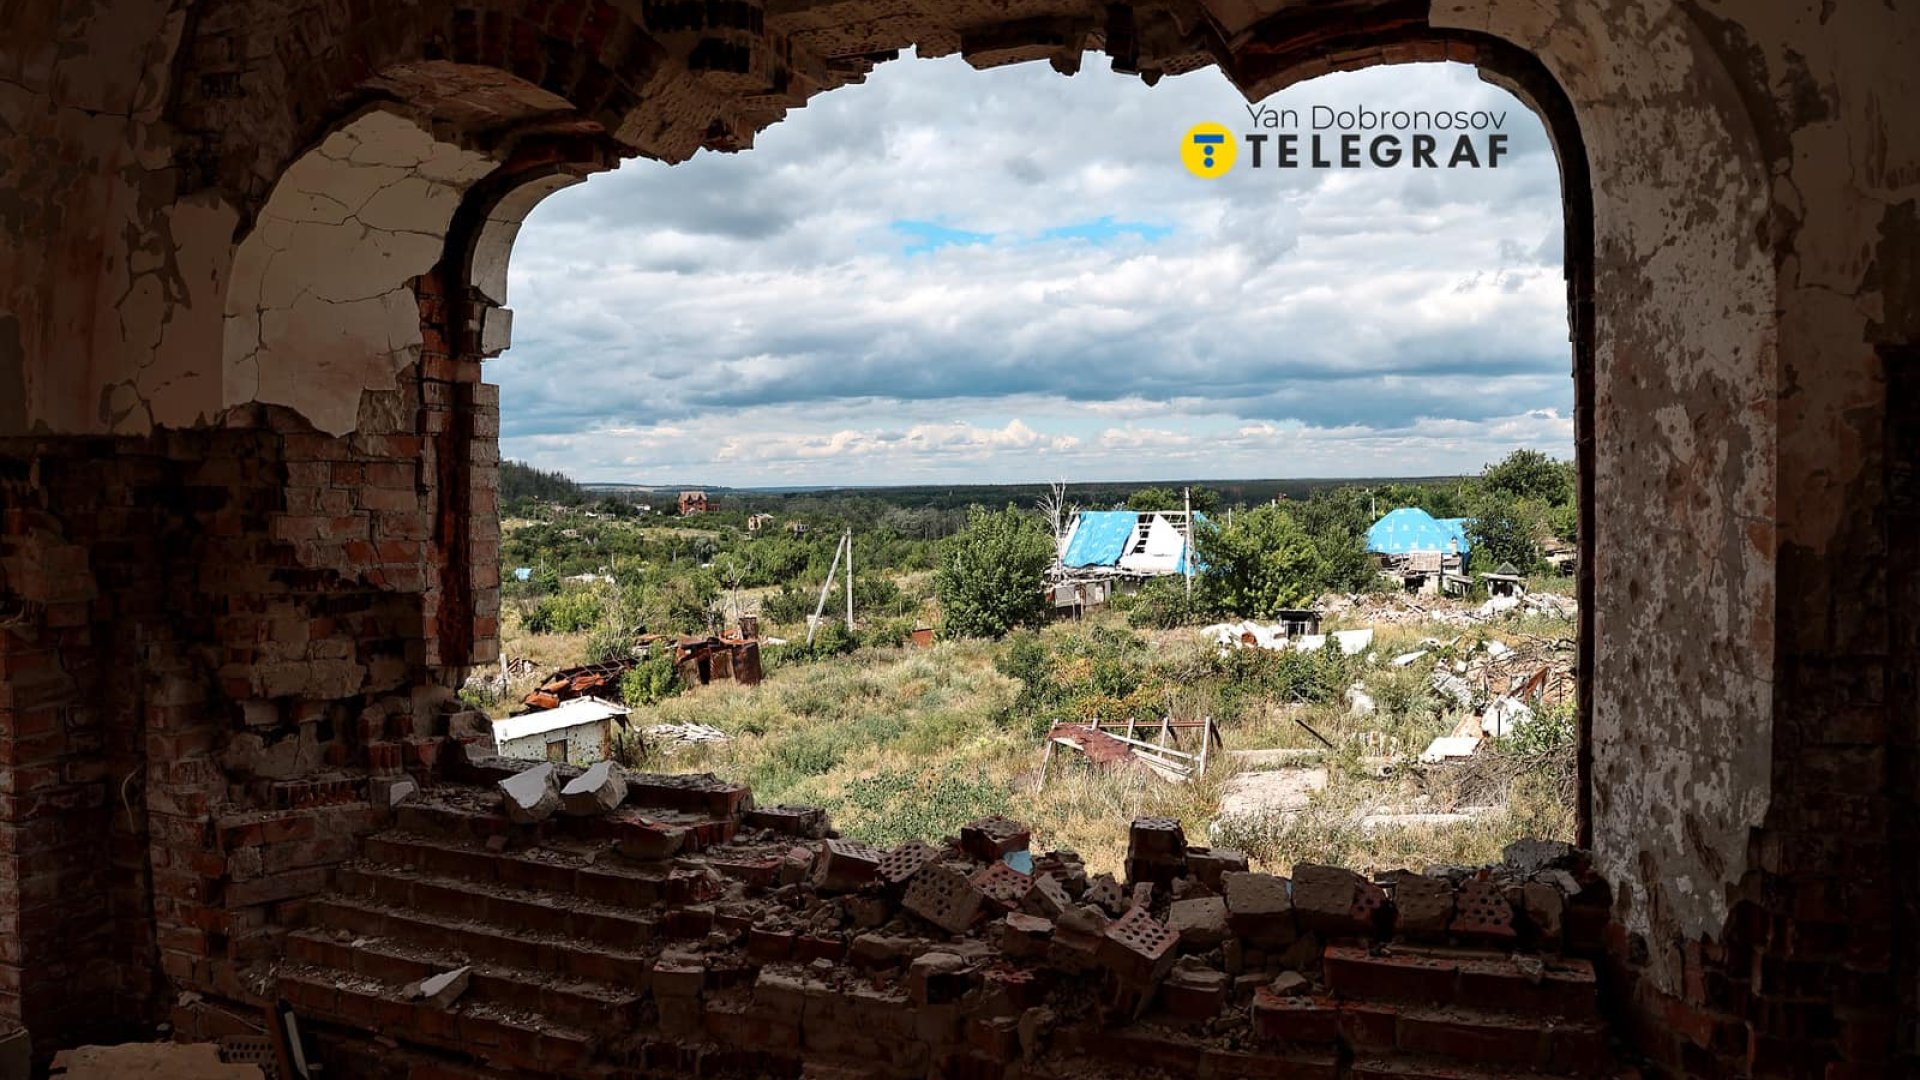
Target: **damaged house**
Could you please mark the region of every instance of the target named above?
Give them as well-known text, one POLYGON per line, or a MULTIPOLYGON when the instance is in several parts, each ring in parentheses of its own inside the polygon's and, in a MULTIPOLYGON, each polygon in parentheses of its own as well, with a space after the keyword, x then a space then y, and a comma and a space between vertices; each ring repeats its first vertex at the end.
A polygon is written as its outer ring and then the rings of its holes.
POLYGON ((1199 565, 1190 558, 1193 525, 1206 522, 1205 515, 1174 511, 1154 512, 1117 510, 1077 512, 1058 544, 1059 556, 1050 574, 1048 593, 1055 613, 1077 616, 1083 610, 1105 604, 1115 591, 1130 592, 1149 579, 1196 573, 1199 565))
POLYGON ((1409 592, 1428 594, 1449 593, 1464 594, 1472 585, 1467 573, 1471 544, 1466 532, 1467 518, 1436 519, 1424 509, 1409 507, 1392 510, 1367 530, 1366 546, 1382 575, 1397 582, 1409 592))

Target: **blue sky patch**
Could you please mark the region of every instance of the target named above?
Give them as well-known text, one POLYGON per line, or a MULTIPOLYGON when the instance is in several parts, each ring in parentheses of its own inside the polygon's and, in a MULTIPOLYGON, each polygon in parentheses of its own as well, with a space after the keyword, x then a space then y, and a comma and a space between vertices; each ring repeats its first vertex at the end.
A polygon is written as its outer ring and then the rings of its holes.
POLYGON ((1174 233, 1173 226, 1131 221, 1116 221, 1110 214, 1091 221, 1049 228, 1041 234, 1041 240, 1076 240, 1098 245, 1108 243, 1124 237, 1135 236, 1149 243, 1157 243, 1174 233))
POLYGON ((953 228, 928 221, 910 220, 896 220, 890 224, 893 231, 906 237, 911 241, 904 250, 907 255, 926 254, 946 247, 978 245, 992 243, 994 234, 953 228))

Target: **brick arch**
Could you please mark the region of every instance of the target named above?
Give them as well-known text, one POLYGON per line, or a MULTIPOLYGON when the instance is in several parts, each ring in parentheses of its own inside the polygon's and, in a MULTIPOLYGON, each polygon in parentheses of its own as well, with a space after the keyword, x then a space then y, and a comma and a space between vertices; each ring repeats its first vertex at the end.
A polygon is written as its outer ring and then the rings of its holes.
MULTIPOLYGON (((185 152, 186 188, 217 187, 249 210, 261 203, 282 171, 341 121, 374 102, 413 106, 431 115, 471 94, 473 88, 433 77, 436 65, 492 69, 505 79, 550 93, 569 107, 564 119, 584 133, 617 131, 668 57, 628 16, 604 0, 566 4, 529 5, 507 0, 454 3, 443 0, 367 6, 348 0, 326 0, 302 19, 250 26, 243 14, 247 0, 227 0, 198 14, 182 50, 187 59, 166 114, 193 140, 185 152), (241 69, 231 57, 263 52, 272 59, 255 68, 241 69)), ((480 141, 499 140, 504 132, 440 115, 443 134, 480 141)))

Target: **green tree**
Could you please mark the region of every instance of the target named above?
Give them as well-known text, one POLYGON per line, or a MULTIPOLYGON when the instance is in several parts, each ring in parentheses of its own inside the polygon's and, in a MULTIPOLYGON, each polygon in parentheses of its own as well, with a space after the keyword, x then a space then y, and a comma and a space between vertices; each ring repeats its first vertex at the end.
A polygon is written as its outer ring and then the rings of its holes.
POLYGON ((1475 513, 1469 521, 1467 529, 1474 566, 1482 570, 1490 570, 1504 563, 1510 563, 1523 574, 1535 572, 1542 560, 1536 538, 1540 527, 1535 515, 1529 512, 1529 505, 1507 494, 1489 491, 1482 494, 1475 513))
POLYGON ((998 638, 1016 626, 1037 622, 1045 612, 1045 600, 1042 588, 1045 573, 1054 558, 1054 542, 1045 524, 1011 506, 997 513, 976 506, 970 510, 966 527, 941 545, 941 564, 936 574, 936 588, 943 614, 945 633, 950 636, 998 638))
POLYGON ((1211 521, 1196 531, 1196 550, 1204 570, 1202 581, 1209 608, 1246 617, 1272 618, 1282 609, 1302 607, 1313 601, 1320 589, 1326 572, 1312 537, 1286 508, 1268 504, 1235 516, 1230 526, 1211 521))
POLYGON ((1572 502, 1574 490, 1573 463, 1556 460, 1537 450, 1517 449, 1496 464, 1488 465, 1482 472, 1481 483, 1487 491, 1510 496, 1515 499, 1531 499, 1550 505, 1560 505, 1572 502))
POLYGON ((1124 508, 1137 512, 1163 512, 1184 509, 1184 503, 1180 492, 1161 487, 1150 487, 1136 490, 1129 494, 1124 508))

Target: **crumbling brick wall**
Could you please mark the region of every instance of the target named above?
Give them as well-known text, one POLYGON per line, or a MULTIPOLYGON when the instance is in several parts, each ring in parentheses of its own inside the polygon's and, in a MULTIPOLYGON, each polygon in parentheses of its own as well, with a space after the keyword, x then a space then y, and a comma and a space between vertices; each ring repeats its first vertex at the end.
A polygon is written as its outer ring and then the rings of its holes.
MULTIPOLYGON (((463 665, 495 660, 498 593, 492 563, 468 569, 492 540, 473 540, 475 506, 485 534, 497 460, 495 391, 478 383, 478 366, 430 349, 397 389, 364 398, 358 431, 342 439, 318 434, 286 410, 259 407, 231 416, 225 426, 120 439, 9 441, 3 449, 4 531, 0 531, 0 747, 8 756, 0 821, 9 945, 0 958, 0 1006, 56 1043, 63 1032, 147 1020, 164 988, 231 988, 231 965, 273 949, 278 929, 366 828, 367 777, 432 764, 412 718, 432 714, 463 665)), ((422 308, 430 322, 443 316, 428 286, 422 308)))

